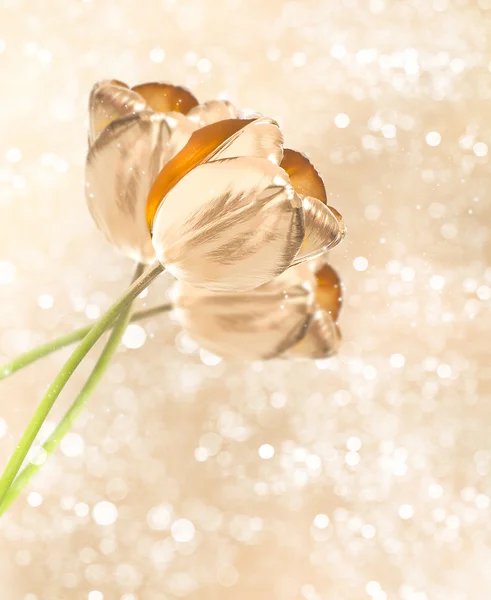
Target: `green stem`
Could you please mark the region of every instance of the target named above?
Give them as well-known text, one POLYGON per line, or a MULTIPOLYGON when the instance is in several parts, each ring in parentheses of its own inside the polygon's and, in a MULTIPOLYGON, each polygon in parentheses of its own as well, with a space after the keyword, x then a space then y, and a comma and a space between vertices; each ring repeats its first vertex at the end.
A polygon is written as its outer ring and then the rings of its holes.
MULTIPOLYGON (((50 341, 20 355, 8 363, 0 367, 0 381, 12 375, 16 372, 28 366, 34 362, 78 341, 82 340, 91 330, 92 325, 88 325, 50 341)), ((131 317, 131 322, 135 322, 141 320, 166 312, 172 309, 172 303, 167 303, 142 311, 137 312, 131 317)))
POLYGON ((131 319, 131 311, 132 305, 129 305, 120 315, 102 352, 90 376, 72 405, 42 447, 44 453, 43 460, 28 464, 15 479, 0 505, 0 516, 3 515, 46 461, 49 456, 55 451, 63 438, 69 431, 84 408, 88 400, 103 377, 131 319))
POLYGON ((61 370, 50 385, 23 434, 10 459, 0 480, 0 507, 6 495, 41 427, 59 395, 76 368, 94 345, 128 305, 164 270, 160 263, 156 263, 140 276, 94 325, 65 363, 61 370))

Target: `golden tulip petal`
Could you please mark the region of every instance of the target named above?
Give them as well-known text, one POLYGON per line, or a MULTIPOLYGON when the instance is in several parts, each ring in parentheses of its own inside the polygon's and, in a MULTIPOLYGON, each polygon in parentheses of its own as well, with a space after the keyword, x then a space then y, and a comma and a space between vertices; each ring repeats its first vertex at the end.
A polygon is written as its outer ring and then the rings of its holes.
POLYGON ((89 150, 86 166, 86 197, 90 211, 96 223, 111 243, 123 253, 136 260, 146 262, 156 259, 146 223, 145 215, 146 199, 151 185, 161 168, 165 159, 165 149, 170 133, 164 116, 146 111, 113 121, 97 138, 89 150))
POLYGON ((177 318, 181 325, 202 347, 219 356, 244 360, 267 359, 276 357, 295 344, 303 337, 312 317, 314 306, 312 290, 304 281, 303 277, 291 276, 294 269, 290 269, 269 283, 248 292, 238 293, 213 292, 181 282, 177 283, 173 294, 177 318))
POLYGON ((342 304, 342 285, 338 274, 330 265, 325 263, 315 271, 315 275, 317 282, 315 293, 316 302, 320 308, 328 313, 335 322, 337 322, 342 304))
POLYGON ((166 113, 172 111, 186 114, 193 108, 199 104, 198 101, 192 93, 185 88, 166 83, 157 82, 147 83, 135 86, 132 89, 144 98, 150 108, 156 112, 166 113))
POLYGON ((236 119, 239 113, 231 103, 227 101, 213 100, 197 106, 191 109, 187 115, 187 117, 196 123, 200 128, 222 120, 231 119, 236 119))
POLYGON ((198 286, 219 291, 244 291, 258 287, 284 272, 298 251, 304 236, 303 213, 300 200, 289 183, 286 173, 268 160, 251 157, 215 161, 199 165, 178 182, 166 196, 155 215, 152 240, 158 259, 176 278, 198 286))
POLYGON ((341 215, 335 210, 315 198, 307 197, 302 199, 302 205, 304 210, 305 226, 305 237, 301 248, 293 263, 296 264, 312 259, 320 255, 327 250, 335 246, 341 242, 346 234, 346 230, 341 215))
POLYGON ((123 83, 115 80, 99 82, 93 86, 89 100, 89 144, 92 144, 101 131, 112 122, 117 119, 145 110, 147 104, 140 95, 130 89, 123 83))
POLYGON ((330 315, 325 311, 321 310, 317 310, 314 315, 302 340, 283 354, 284 358, 297 358, 320 359, 328 358, 337 352, 339 348, 341 340, 341 334, 338 327, 330 315))
POLYGON ((303 196, 307 196, 319 199, 325 204, 327 204, 327 197, 324 183, 321 176, 306 156, 299 152, 289 149, 284 149, 284 156, 280 166, 288 173, 291 183, 298 194, 303 196))

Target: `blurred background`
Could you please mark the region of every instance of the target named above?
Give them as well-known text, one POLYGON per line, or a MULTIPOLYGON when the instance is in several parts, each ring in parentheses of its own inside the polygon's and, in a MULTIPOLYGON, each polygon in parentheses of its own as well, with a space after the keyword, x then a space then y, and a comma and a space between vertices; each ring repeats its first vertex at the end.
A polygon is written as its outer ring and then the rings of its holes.
MULTIPOLYGON (((324 361, 221 361, 198 348, 170 314, 152 319, 128 334, 108 373, 73 432, 0 524, 1 600, 414 600, 481 600, 491 595, 491 368, 489 360, 491 286, 490 115, 491 87, 491 2, 487 0, 75 0, 0 0, 0 70, 3 81, 0 110, 0 362, 97 317, 126 286, 133 267, 107 244, 87 213, 83 189, 88 94, 95 80, 116 78, 131 84, 160 79, 188 86, 202 100, 220 97, 277 119, 285 131, 286 145, 307 152, 325 179, 330 203, 342 213, 349 230, 347 240, 330 255, 344 283, 344 304, 340 322, 344 340, 338 356, 324 361)), ((0 383, 0 460, 4 465, 41 396, 67 356, 67 349, 0 383)), ((72 379, 42 432, 46 436, 85 381, 97 355, 91 355, 72 379)), ((165 301, 171 278, 165 274, 141 303, 165 301)))

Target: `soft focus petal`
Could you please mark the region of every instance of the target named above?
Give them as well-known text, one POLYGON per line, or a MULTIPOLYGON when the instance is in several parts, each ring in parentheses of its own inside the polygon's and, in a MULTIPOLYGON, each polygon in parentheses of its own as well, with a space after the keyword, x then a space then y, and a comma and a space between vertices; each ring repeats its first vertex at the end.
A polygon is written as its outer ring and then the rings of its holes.
POLYGON ((327 197, 324 183, 320 175, 307 157, 302 153, 289 149, 284 149, 284 156, 280 166, 288 173, 292 185, 297 193, 302 196, 308 196, 319 199, 325 204, 327 204, 327 197))
POLYGON ((198 101, 192 93, 185 88, 166 83, 158 82, 153 82, 135 86, 132 89, 143 97, 151 109, 157 112, 166 113, 171 111, 186 114, 193 108, 198 105, 198 101))
POLYGON ((197 106, 190 110, 187 117, 196 123, 199 128, 219 121, 229 119, 236 119, 238 115, 235 107, 231 103, 227 101, 213 100, 197 106))
POLYGON ((337 322, 341 308, 342 302, 342 285, 338 274, 329 264, 324 264, 315 270, 315 275, 317 283, 315 293, 316 302, 320 308, 328 313, 335 322, 337 322))
POLYGON ((111 243, 123 253, 136 260, 150 261, 155 258, 150 235, 146 224, 145 213, 146 201, 149 190, 163 163, 169 132, 164 116, 147 111, 114 121, 101 133, 89 151, 86 166, 86 196, 90 211, 96 223, 111 243))
POLYGON ((304 210, 305 226, 305 237, 301 248, 293 263, 296 264, 315 258, 324 252, 340 243, 344 238, 346 231, 341 215, 336 211, 314 198, 306 197, 302 199, 302 205, 304 210))
POLYGON ((274 358, 295 344, 303 337, 312 317, 314 306, 312 289, 294 269, 290 269, 271 282, 251 291, 242 293, 223 293, 213 292, 181 282, 176 283, 174 298, 177 317, 182 326, 202 347, 219 356, 249 360, 274 358))
POLYGON ((319 309, 315 313, 302 340, 297 344, 288 350, 283 356, 286 358, 297 358, 320 359, 327 358, 337 352, 341 341, 341 335, 338 327, 330 315, 325 311, 319 309))
MULTIPOLYGON (((315 268, 315 289, 314 293, 316 309, 315 314, 308 327, 302 340, 285 353, 284 357, 298 357, 319 359, 329 357, 338 350, 341 340, 341 334, 337 322, 342 303, 342 289, 340 279, 336 271, 324 261, 315 268)), ((310 267, 312 262, 299 265, 310 267)), ((290 269, 292 271, 299 268, 298 266, 290 269)))
POLYGON ((145 100, 137 93, 131 90, 124 84, 115 80, 98 82, 92 89, 89 101, 89 143, 92 144, 100 132, 112 122, 117 119, 123 117, 145 110, 146 106, 145 100))
POLYGON ((281 274, 291 263, 299 248, 304 236, 303 215, 301 205, 283 170, 267 160, 255 158, 239 158, 202 164, 191 171, 170 190, 155 215, 152 240, 158 258, 175 277, 192 284, 220 291, 242 291, 256 288, 281 274))

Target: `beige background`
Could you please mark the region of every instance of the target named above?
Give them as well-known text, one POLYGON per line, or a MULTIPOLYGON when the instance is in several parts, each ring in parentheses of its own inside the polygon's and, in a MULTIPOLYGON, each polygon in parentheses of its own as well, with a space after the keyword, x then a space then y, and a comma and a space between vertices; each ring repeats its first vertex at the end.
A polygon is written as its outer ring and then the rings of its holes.
MULTIPOLYGON (((318 363, 204 364, 203 359, 167 315, 144 324, 149 338, 141 349, 122 348, 65 450, 56 455, 0 525, 1 600, 364 600, 483 600, 491 596, 491 370, 489 360, 491 278, 489 146, 491 93, 491 3, 487 0, 173 0, 0 0, 0 357, 1 361, 88 320, 84 313, 103 309, 126 285, 133 267, 108 246, 91 221, 82 197, 87 95, 93 82, 106 77, 134 83, 160 79, 188 85, 201 100, 224 95, 237 104, 277 118, 284 127, 288 145, 308 153, 324 176, 331 202, 345 217, 350 236, 331 256, 346 285, 341 324, 345 340, 338 358, 318 363), (113 525, 100 525, 91 512, 101 500, 115 504, 119 516, 113 525), (196 532, 190 542, 176 542, 178 536, 179 518, 193 522, 196 532), (272 444, 276 456, 266 461, 257 455, 261 444, 272 444), (348 128, 336 127, 335 117, 344 112, 351 118, 348 128), (442 136, 438 146, 427 145, 430 131, 442 136), (195 450, 208 447, 208 459, 197 461, 195 450)), ((67 355, 65 351, 1 383, 0 458, 4 464, 38 400, 67 355)), ((52 416, 54 423, 89 373, 93 358, 78 371, 52 416)), ((152 303, 164 299, 169 280, 166 275, 149 293, 152 303)))

